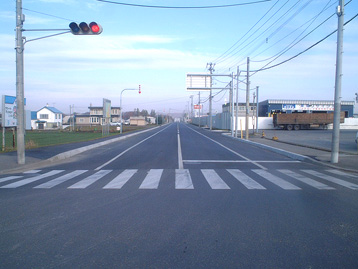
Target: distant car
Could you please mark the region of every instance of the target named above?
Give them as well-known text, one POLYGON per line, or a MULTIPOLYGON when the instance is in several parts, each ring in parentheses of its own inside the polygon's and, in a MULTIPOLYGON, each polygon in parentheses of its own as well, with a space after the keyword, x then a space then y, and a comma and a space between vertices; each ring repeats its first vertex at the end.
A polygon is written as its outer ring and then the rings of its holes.
POLYGON ((120 126, 120 123, 118 122, 110 122, 110 125, 113 126, 120 126))
POLYGON ((358 143, 358 131, 356 134, 355 142, 358 143))

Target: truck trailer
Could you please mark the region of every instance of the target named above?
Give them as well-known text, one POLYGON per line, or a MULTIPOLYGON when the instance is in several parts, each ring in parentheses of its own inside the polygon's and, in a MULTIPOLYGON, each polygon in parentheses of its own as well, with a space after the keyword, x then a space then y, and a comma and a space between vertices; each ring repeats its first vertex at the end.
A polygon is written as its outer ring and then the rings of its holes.
MULTIPOLYGON (((280 114, 273 114, 273 122, 274 126, 282 129, 291 130, 309 129, 315 127, 327 128, 327 125, 333 123, 334 113, 284 113, 280 114)), ((344 123, 345 112, 341 112, 340 119, 340 123, 344 123)))

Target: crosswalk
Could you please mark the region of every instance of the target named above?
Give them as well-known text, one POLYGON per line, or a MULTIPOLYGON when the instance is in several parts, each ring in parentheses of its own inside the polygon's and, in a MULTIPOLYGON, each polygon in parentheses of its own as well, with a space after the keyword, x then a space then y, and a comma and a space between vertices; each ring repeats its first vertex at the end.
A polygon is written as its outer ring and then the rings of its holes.
POLYGON ((288 191, 300 191, 306 188, 316 189, 321 191, 328 190, 335 190, 343 188, 351 190, 358 190, 358 176, 337 170, 331 169, 317 171, 308 169, 295 170, 283 169, 272 170, 256 169, 241 170, 237 169, 154 169, 147 170, 127 169, 125 170, 76 170, 72 171, 62 170, 51 170, 47 171, 37 170, 28 171, 19 175, 15 175, 0 177, 0 189, 15 189, 23 187, 28 187, 36 189, 50 189, 56 187, 70 189, 85 189, 94 185, 101 189, 122 189, 126 188, 131 180, 136 182, 136 188, 143 190, 155 190, 160 189, 160 185, 162 181, 169 182, 173 182, 173 188, 179 190, 191 190, 200 188, 204 185, 213 190, 230 190, 239 188, 243 188, 249 190, 259 190, 280 189, 288 191))

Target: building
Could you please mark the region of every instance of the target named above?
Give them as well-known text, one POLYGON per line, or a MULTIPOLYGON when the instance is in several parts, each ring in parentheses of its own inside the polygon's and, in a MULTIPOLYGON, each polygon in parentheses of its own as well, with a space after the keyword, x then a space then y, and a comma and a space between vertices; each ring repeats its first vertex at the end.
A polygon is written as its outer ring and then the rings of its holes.
MULTIPOLYGON (((89 125, 102 125, 104 121, 103 114, 103 107, 92 107, 92 106, 88 108, 90 109, 89 115, 89 125)), ((111 118, 110 122, 120 122, 120 111, 121 111, 120 107, 111 107, 111 118)), ((87 122, 88 121, 84 118, 87 117, 88 117, 87 115, 84 117, 82 117, 83 122, 87 122)), ((78 124, 77 118, 76 120, 76 124, 78 124)), ((76 114, 76 118, 78 117, 76 114)))
POLYGON ((62 121, 63 113, 54 107, 53 107, 46 106, 41 109, 36 112, 36 111, 31 112, 31 125, 32 129, 58 129, 62 128, 62 121))
MULTIPOLYGON (((246 103, 238 103, 238 116, 241 117, 246 116, 246 103)), ((227 103, 222 105, 222 113, 231 113, 230 109, 231 109, 230 103, 227 103)), ((256 116, 256 103, 249 103, 249 114, 252 116, 254 112, 256 116)), ((234 103, 234 115, 236 115, 236 103, 234 103)))
POLYGON ((130 117, 130 125, 133 126, 143 126, 147 125, 147 124, 146 120, 144 116, 139 116, 137 117, 130 117))
MULTIPOLYGON (((324 101, 302 100, 266 100, 259 103, 259 116, 264 117, 269 117, 275 113, 292 113, 296 112, 317 113, 333 113, 334 109, 334 101, 324 101)), ((354 105, 354 101, 341 101, 341 111, 345 113, 345 117, 349 118, 353 117, 354 105)))

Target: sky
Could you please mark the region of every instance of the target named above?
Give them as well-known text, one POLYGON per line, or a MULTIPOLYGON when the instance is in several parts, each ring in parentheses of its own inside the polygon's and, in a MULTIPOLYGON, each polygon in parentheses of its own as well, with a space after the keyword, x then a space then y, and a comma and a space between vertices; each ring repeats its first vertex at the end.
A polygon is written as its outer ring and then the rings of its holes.
MULTIPOLYGON (((88 106, 102 106, 104 98, 111 100, 113 106, 119 106, 122 89, 137 89, 141 84, 141 95, 136 91, 124 91, 122 95, 123 111, 153 109, 158 113, 181 113, 190 109, 192 94, 194 105, 199 102, 198 92, 189 92, 186 88, 186 77, 188 73, 208 73, 207 63, 215 64, 213 74, 230 74, 240 71, 239 102, 245 102, 247 58, 250 57, 250 100, 253 100, 254 89, 259 86, 259 101, 270 99, 319 100, 333 100, 334 96, 337 37, 335 33, 302 54, 301 53, 336 30, 338 22, 336 10, 339 1, 333 0, 195 0, 123 0, 106 2, 94 0, 23 0, 24 30, 45 29, 68 29, 71 22, 98 22, 104 30, 100 35, 74 35, 70 33, 42 39, 34 39, 65 31, 23 31, 26 38, 24 60, 26 109, 36 111, 47 105, 55 107, 64 113, 69 113, 71 105, 77 113, 89 112, 88 106), (116 4, 112 2, 151 6, 145 7, 116 4), (214 7, 212 6, 233 5, 229 7, 214 7), (273 68, 258 71, 264 67, 273 68)), ((0 21, 2 25, 0 36, 0 79, 1 95, 16 96, 15 30, 16 24, 16 0, 9 0, 0 2, 0 21)), ((358 17, 344 26, 342 101, 353 101, 358 90, 358 17)), ((229 101, 229 90, 213 90, 213 112, 220 112, 223 104, 229 101)), ((348 21, 358 13, 358 0, 346 1, 344 21, 348 21)), ((224 88, 229 84, 230 77, 213 77, 215 87, 224 88)), ((205 113, 208 109, 208 92, 201 92, 201 100, 205 113)))

